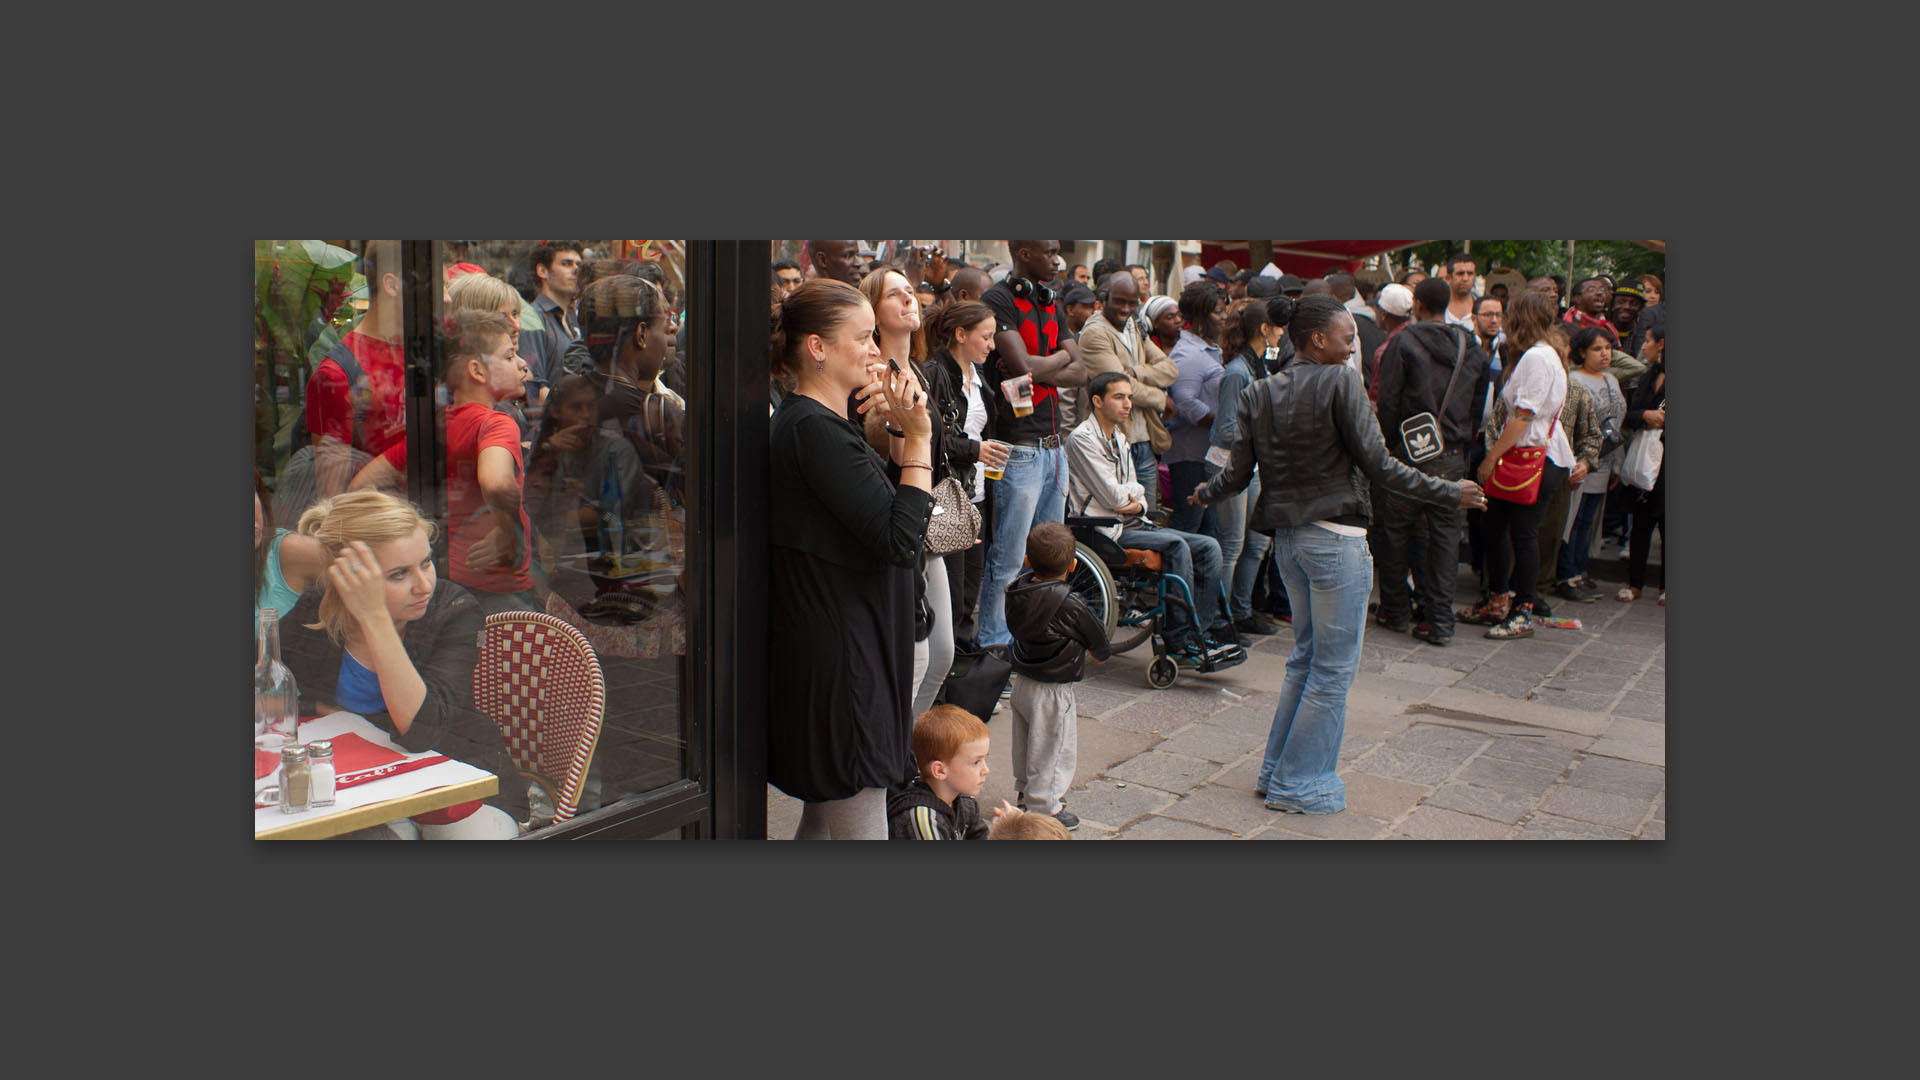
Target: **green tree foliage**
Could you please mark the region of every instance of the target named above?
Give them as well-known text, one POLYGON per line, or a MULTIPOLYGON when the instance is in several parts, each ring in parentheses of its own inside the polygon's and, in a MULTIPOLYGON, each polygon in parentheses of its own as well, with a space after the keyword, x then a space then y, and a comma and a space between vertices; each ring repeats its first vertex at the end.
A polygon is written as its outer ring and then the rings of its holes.
MULTIPOLYGON (((1665 279, 1665 255, 1624 240, 1575 240, 1573 270, 1568 284, 1599 274, 1607 274, 1617 281, 1648 272, 1665 279)), ((1526 277, 1568 275, 1567 240, 1476 240, 1470 240, 1471 252, 1482 275, 1498 266, 1512 267, 1526 277)), ((1427 267, 1440 267, 1449 255, 1462 249, 1468 242, 1439 239, 1398 252, 1401 262, 1411 257, 1427 267)))

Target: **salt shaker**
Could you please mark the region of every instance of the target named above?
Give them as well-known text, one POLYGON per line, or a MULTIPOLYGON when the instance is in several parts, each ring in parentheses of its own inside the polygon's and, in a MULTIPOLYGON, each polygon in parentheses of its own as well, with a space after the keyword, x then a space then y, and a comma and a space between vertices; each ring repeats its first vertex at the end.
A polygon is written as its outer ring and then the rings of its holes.
POLYGON ((290 814, 303 812, 308 809, 311 777, 308 748, 297 744, 282 748, 281 789, 280 811, 290 814))
POLYGON ((335 803, 336 773, 331 742, 327 740, 317 740, 306 745, 309 755, 310 790, 309 805, 315 808, 330 807, 335 803))

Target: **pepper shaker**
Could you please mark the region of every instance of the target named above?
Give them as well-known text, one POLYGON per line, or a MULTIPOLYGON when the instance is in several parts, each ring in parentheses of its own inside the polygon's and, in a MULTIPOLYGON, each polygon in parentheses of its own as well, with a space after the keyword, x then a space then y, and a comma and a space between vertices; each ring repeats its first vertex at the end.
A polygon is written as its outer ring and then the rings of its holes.
POLYGON ((290 814, 303 812, 308 809, 311 776, 308 750, 306 746, 295 744, 282 748, 281 787, 281 812, 290 814))
POLYGON ((330 740, 317 740, 308 744, 310 783, 309 807, 318 808, 329 807, 335 804, 336 782, 336 769, 334 763, 332 746, 330 740))

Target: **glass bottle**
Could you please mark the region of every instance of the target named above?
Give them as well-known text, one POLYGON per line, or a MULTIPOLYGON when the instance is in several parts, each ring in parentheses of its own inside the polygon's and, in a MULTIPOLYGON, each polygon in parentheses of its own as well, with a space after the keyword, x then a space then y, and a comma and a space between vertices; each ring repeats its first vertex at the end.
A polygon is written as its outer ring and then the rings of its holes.
POLYGON ((281 661, 277 628, 280 612, 271 607, 260 609, 254 686, 256 694, 256 747, 269 750, 278 749, 297 741, 298 692, 295 679, 281 661))
POLYGON ((290 814, 303 812, 309 808, 311 781, 311 772, 307 748, 296 743, 281 748, 282 760, 280 783, 280 811, 290 814))
POLYGON ((316 808, 330 807, 335 804, 336 777, 332 746, 330 740, 317 740, 307 744, 310 781, 309 806, 316 808))

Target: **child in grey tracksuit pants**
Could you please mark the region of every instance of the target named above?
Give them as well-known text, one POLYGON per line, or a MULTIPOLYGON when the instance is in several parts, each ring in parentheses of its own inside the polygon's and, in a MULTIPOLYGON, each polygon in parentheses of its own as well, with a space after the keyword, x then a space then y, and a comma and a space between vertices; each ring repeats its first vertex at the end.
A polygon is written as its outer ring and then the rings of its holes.
POLYGON ((1074 777, 1077 753, 1075 684, 1083 678, 1085 657, 1090 650, 1100 662, 1112 656, 1104 626, 1064 581, 1073 566, 1071 534, 1058 522, 1036 526, 1035 535, 1044 529, 1059 530, 1066 540, 1064 565, 1048 566, 1037 556, 1035 537, 1029 537, 1028 556, 1035 569, 1023 573, 1007 586, 1005 614, 1012 639, 1007 655, 1014 672, 1010 701, 1013 723, 1011 737, 1012 770, 1026 810, 1062 818, 1066 793, 1074 777))

